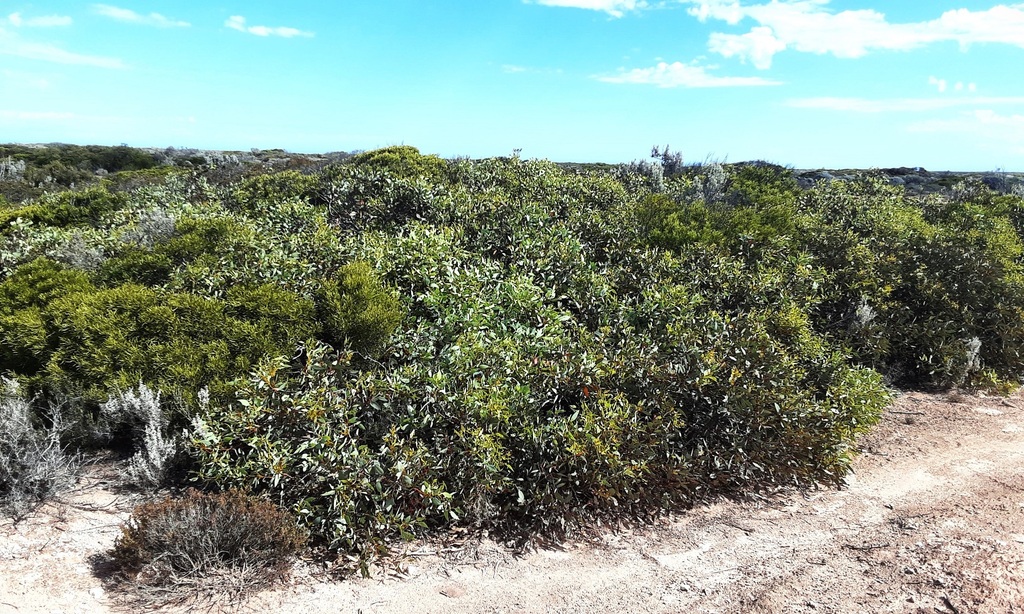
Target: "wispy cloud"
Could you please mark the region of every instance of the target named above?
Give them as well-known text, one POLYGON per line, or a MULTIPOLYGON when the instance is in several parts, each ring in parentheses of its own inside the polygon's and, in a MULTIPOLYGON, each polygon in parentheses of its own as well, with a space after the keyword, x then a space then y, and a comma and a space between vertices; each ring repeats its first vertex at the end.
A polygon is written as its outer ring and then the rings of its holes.
POLYGON ((785 105, 793 108, 814 109, 861 113, 910 112, 922 112, 961 107, 999 106, 1024 104, 1024 97, 950 97, 883 99, 875 100, 850 97, 821 97, 789 100, 785 105))
MULTIPOLYGON (((599 11, 604 12, 614 17, 621 17, 628 11, 632 11, 647 8, 649 4, 644 0, 533 0, 532 3, 547 6, 575 8, 599 11)), ((526 0, 528 3, 532 0, 526 0)))
POLYGON ((315 33, 294 28, 280 26, 276 27, 264 26, 260 25, 254 26, 248 26, 244 17, 235 15, 230 17, 226 21, 224 25, 228 28, 262 37, 273 36, 287 38, 300 37, 313 37, 315 33))
POLYGON ((49 80, 36 74, 26 73, 4 69, 0 71, 0 76, 13 87, 26 89, 43 90, 48 89, 51 85, 49 80))
POLYGON ((121 22, 160 27, 188 27, 192 24, 188 22, 169 18, 159 13, 140 14, 132 10, 104 4, 94 4, 93 9, 96 13, 121 22))
POLYGON ((653 67, 622 70, 616 75, 596 76, 598 80, 609 83, 654 85, 661 88, 697 88, 771 86, 781 85, 781 82, 766 79, 759 77, 736 77, 711 75, 706 67, 684 64, 680 62, 669 63, 661 62, 653 67))
POLYGON ((7 23, 15 27, 55 27, 70 26, 74 20, 69 16, 53 15, 30 17, 24 17, 19 11, 11 14, 7 17, 7 23))
POLYGON ((520 65, 506 64, 501 66, 502 72, 508 74, 522 74, 545 75, 558 75, 563 74, 563 69, 524 66, 520 65))
POLYGON ((787 49, 816 54, 829 54, 842 58, 859 58, 875 50, 907 51, 935 43, 953 41, 966 48, 973 44, 996 43, 1024 47, 1024 4, 1001 5, 982 11, 963 9, 947 11, 934 20, 901 24, 889 22, 885 14, 872 9, 833 11, 829 9, 830 0, 773 0, 769 3, 748 4, 735 0, 680 0, 691 5, 687 12, 702 21, 714 20, 736 25, 748 18, 757 24, 744 34, 716 32, 711 35, 708 45, 710 50, 725 57, 735 57, 762 69, 770 68, 774 55, 787 49))
POLYGON ((119 69, 127 67, 120 59, 101 56, 95 56, 76 53, 65 50, 50 44, 33 42, 24 40, 16 34, 0 28, 0 55, 8 55, 33 60, 69 65, 93 66, 102 68, 119 69))
POLYGON ((962 112, 957 117, 919 121, 909 125, 908 130, 912 132, 945 134, 956 133, 966 135, 976 140, 988 149, 1008 147, 1008 152, 1017 155, 1024 154, 1024 114, 1001 114, 991 109, 976 109, 976 110, 962 112))

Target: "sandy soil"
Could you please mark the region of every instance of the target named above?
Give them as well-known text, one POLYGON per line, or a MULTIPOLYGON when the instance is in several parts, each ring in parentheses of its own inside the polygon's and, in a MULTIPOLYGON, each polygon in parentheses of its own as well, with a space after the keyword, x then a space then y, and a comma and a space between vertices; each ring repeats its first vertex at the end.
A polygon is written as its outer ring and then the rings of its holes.
MULTIPOLYGON (((234 606, 241 611, 345 612, 371 614, 407 612, 580 612, 801 612, 1024 613, 1024 398, 907 393, 887 411, 881 425, 861 441, 863 451, 844 489, 797 492, 767 500, 716 503, 665 519, 652 527, 599 534, 592 540, 518 556, 486 540, 456 536, 442 544, 413 544, 400 570, 380 570, 375 578, 331 582, 301 565, 288 584, 234 606)), ((133 501, 110 490, 117 476, 93 470, 75 492, 20 523, 0 521, 0 612, 109 612, 119 602, 93 573, 89 558, 110 547, 133 501)))

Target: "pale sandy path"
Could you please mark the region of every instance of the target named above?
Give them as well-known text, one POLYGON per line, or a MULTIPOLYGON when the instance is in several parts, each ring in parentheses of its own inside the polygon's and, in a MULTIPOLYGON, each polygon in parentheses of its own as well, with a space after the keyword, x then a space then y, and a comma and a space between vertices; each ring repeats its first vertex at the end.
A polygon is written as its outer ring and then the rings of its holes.
MULTIPOLYGON (((768 501, 718 503, 678 515, 647 529, 603 534, 592 543, 569 544, 563 550, 542 550, 518 557, 488 542, 470 542, 453 552, 429 555, 438 546, 418 545, 419 555, 408 558, 406 575, 380 573, 376 579, 326 583, 300 569, 290 585, 257 597, 239 609, 257 612, 344 612, 370 614, 417 612, 781 612, 961 612, 1024 613, 1024 419, 1024 398, 952 397, 914 393, 903 395, 872 434, 861 441, 864 452, 846 489, 796 493, 768 501)), ((87 558, 112 544, 127 504, 93 483, 70 499, 76 506, 57 506, 21 525, 0 524, 0 612, 107 612, 111 596, 99 593, 100 582, 90 574, 87 558)))

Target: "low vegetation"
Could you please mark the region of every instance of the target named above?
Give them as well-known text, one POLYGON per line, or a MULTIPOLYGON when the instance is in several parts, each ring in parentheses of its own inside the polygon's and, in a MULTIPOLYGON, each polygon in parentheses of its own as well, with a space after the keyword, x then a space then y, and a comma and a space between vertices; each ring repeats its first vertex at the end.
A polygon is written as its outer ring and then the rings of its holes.
POLYGON ((232 490, 217 494, 206 494, 189 489, 181 497, 164 499, 136 507, 110 553, 119 580, 129 586, 138 605, 161 605, 180 597, 186 590, 191 599, 222 597, 224 592, 230 592, 229 598, 282 578, 289 570, 292 558, 304 548, 307 536, 296 525, 293 517, 265 500, 232 490))
MULTIPOLYGON (((448 161, 402 146, 351 156, 341 163, 235 169, 196 166, 133 179, 129 170, 82 188, 0 205, 0 369, 22 386, 33 429, 49 429, 52 403, 72 399, 76 417, 61 446, 120 445, 138 484, 161 485, 181 473, 206 490, 258 494, 288 512, 320 549, 354 556, 363 566, 388 552, 390 543, 457 525, 484 528, 513 542, 570 534, 589 522, 644 518, 715 494, 842 481, 859 436, 877 420, 893 385, 1013 389, 1021 373, 1024 338, 1024 199, 967 182, 936 196, 911 197, 881 174, 801 188, 790 170, 766 163, 683 165, 679 154, 657 150, 658 160, 611 168, 568 168, 518 157, 448 161), (95 436, 102 421, 119 425, 105 441, 95 436)), ((176 504, 138 511, 132 532, 176 504)))

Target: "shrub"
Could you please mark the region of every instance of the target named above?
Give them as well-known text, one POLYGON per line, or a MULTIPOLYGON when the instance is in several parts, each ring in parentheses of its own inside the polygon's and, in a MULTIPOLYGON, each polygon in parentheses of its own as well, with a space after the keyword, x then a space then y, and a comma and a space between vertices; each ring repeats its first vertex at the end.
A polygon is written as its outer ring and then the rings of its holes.
POLYGON ((117 393, 100 406, 96 436, 109 442, 119 439, 125 440, 134 453, 129 460, 125 475, 129 483, 144 487, 160 487, 167 479, 178 451, 176 438, 165 434, 169 421, 161 405, 161 395, 140 382, 136 388, 117 393))
POLYGON ((326 280, 316 294, 316 308, 318 319, 323 323, 325 340, 339 347, 347 347, 364 354, 371 355, 382 347, 402 319, 403 315, 398 297, 383 286, 367 263, 355 262, 341 268, 333 278, 326 280))
POLYGON ((417 148, 410 146, 392 146, 357 154, 345 163, 385 171, 399 178, 409 178, 424 177, 436 179, 442 176, 447 166, 446 160, 433 155, 422 155, 417 148))
POLYGON ((232 489, 219 494, 206 494, 190 489, 180 498, 168 498, 136 507, 110 552, 114 564, 128 582, 140 590, 161 588, 171 597, 184 590, 212 593, 226 589, 244 592, 281 579, 288 570, 292 558, 304 548, 306 539, 292 517, 267 501, 232 489))
POLYGON ((1001 378, 1015 379, 1024 365, 1024 304, 1020 290, 1024 274, 1024 249, 1007 208, 999 201, 977 203, 965 200, 974 193, 966 189, 959 200, 931 199, 920 204, 906 201, 901 191, 875 179, 858 183, 834 182, 814 188, 800 203, 805 214, 799 220, 802 243, 827 275, 821 287, 823 300, 812 313, 816 326, 848 346, 861 363, 878 369, 898 383, 956 385, 987 370, 1001 378), (873 317, 864 322, 867 307, 873 317))
POLYGON ((16 380, 2 378, 0 392, 0 507, 17 517, 23 516, 37 506, 74 483, 80 458, 69 453, 61 441, 64 428, 59 408, 52 405, 45 421, 38 420, 31 404, 22 394, 16 380))
POLYGON ((97 270, 106 259, 102 248, 97 246, 88 244, 80 232, 74 232, 56 251, 54 258, 72 268, 90 272, 97 270))
POLYGON ((155 245, 165 242, 175 235, 176 221, 174 217, 161 209, 152 209, 141 214, 135 227, 126 232, 122 237, 124 241, 147 248, 151 248, 155 245))
POLYGON ((61 228, 71 226, 98 225, 103 217, 123 207, 125 203, 124 195, 110 193, 102 188, 91 188, 80 192, 62 192, 41 198, 36 203, 19 208, 0 211, 0 233, 5 232, 11 221, 20 218, 39 226, 52 226, 61 228))
POLYGON ((68 268, 46 258, 38 258, 30 263, 20 266, 5 280, 0 285, 0 313, 12 313, 18 310, 31 307, 42 308, 61 297, 78 292, 92 290, 92 285, 84 272, 68 268))
POLYGON ((104 261, 95 275, 96 280, 99 284, 111 287, 128 283, 133 283, 151 286, 158 286, 168 282, 174 270, 175 266, 167 255, 144 248, 129 247, 119 254, 104 261))
MULTIPOLYGON (((231 396, 228 382, 244 374, 264 356, 288 353, 299 343, 320 334, 312 301, 271 285, 235 286, 224 300, 159 290, 129 283, 105 289, 91 286, 84 274, 41 259, 18 268, 0 287, 0 341, 0 367, 27 378, 35 389, 51 394, 83 395, 92 408, 107 398, 112 391, 132 388, 140 381, 182 398, 193 398, 200 388, 210 385, 215 397, 231 396)), ((371 287, 353 282, 355 306, 347 312, 351 335, 359 340, 361 322, 395 322, 373 310, 371 287)), ((374 331, 364 339, 376 339, 374 331)))

